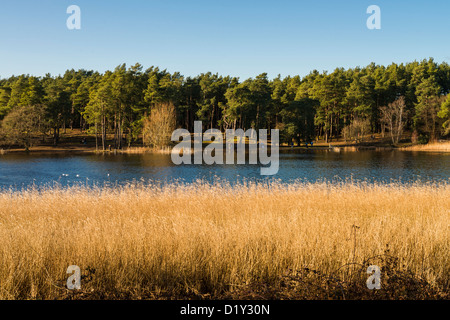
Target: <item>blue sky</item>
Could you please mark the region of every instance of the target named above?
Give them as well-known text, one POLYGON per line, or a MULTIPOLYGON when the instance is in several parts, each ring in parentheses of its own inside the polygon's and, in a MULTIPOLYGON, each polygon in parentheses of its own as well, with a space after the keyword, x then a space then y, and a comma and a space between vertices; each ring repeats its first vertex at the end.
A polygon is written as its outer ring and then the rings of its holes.
POLYGON ((266 71, 272 79, 278 75, 305 75, 314 69, 331 71, 337 67, 365 66, 371 62, 387 65, 393 62, 401 63, 432 57, 438 62, 450 61, 450 1, 442 0, 417 1, 413 0, 341 0, 287 1, 243 0, 239 1, 195 0, 38 0, 1 0, 0 13, 0 74, 2 78, 25 73, 40 76, 48 72, 53 75, 62 74, 66 69, 111 70, 123 62, 129 66, 137 62, 147 67, 158 66, 171 72, 178 71, 187 77, 210 71, 224 75, 236 76, 245 79, 266 71), (370 30, 366 28, 367 7, 374 4, 381 8, 382 30, 370 30), (81 8, 81 30, 67 30, 67 7, 74 4, 81 8))

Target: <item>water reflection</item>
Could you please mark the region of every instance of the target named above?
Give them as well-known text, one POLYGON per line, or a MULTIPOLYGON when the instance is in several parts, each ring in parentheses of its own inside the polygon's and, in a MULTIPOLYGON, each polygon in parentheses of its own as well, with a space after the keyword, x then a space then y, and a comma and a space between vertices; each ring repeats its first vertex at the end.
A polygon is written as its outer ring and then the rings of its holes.
POLYGON ((450 177, 450 154, 395 151, 382 151, 334 152, 326 150, 289 151, 280 153, 280 169, 277 175, 269 177, 260 177, 260 165, 174 165, 168 154, 70 154, 10 154, 0 155, 0 187, 5 188, 12 186, 18 189, 34 184, 38 186, 57 182, 63 185, 70 185, 75 183, 92 184, 114 183, 121 184, 136 180, 154 180, 169 182, 180 179, 187 182, 203 179, 211 182, 218 177, 232 182, 244 179, 277 179, 288 183, 298 179, 310 181, 352 178, 358 180, 389 182, 394 179, 409 182, 420 180, 433 182, 448 181, 450 177))

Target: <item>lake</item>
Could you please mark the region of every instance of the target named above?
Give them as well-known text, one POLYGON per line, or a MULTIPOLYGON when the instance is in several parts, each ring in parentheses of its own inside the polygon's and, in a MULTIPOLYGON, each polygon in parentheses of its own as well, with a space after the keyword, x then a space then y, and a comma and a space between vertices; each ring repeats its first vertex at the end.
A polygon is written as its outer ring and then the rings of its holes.
POLYGON ((396 150, 386 151, 333 152, 328 150, 289 150, 280 152, 280 168, 278 174, 269 177, 260 176, 260 165, 173 165, 169 154, 43 154, 33 154, 13 153, 0 155, 0 188, 5 189, 11 187, 18 190, 31 186, 48 186, 57 183, 63 186, 77 184, 97 185, 125 184, 137 180, 171 182, 175 181, 190 182, 200 179, 212 182, 218 179, 225 179, 233 183, 245 179, 253 179, 257 180, 274 179, 289 183, 299 179, 305 181, 332 180, 336 181, 348 179, 363 180, 370 182, 402 182, 407 183, 419 181, 428 182, 450 182, 450 153, 413 152, 396 150))

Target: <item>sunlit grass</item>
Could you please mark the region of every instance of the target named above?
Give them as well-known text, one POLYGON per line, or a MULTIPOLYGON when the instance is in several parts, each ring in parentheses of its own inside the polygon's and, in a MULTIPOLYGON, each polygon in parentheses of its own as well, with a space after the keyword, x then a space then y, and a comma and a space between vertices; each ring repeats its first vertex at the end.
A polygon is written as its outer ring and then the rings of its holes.
MULTIPOLYGON (((398 259, 399 268, 422 280, 433 290, 445 296, 449 285, 450 264, 449 258, 450 185, 445 183, 408 185, 394 184, 337 183, 256 184, 249 182, 233 186, 223 183, 213 185, 200 182, 188 185, 149 185, 139 184, 116 188, 88 188, 78 187, 6 192, 0 193, 0 299, 109 298, 222 298, 261 297, 251 292, 262 292, 262 299, 269 290, 260 290, 262 284, 277 291, 272 296, 295 287, 284 285, 285 277, 305 269, 340 279, 340 288, 356 269, 352 267, 339 268, 349 263, 387 264, 374 256, 387 254, 398 259), (68 265, 77 265, 83 270, 82 289, 76 294, 65 290, 68 265)), ((326 288, 315 295, 311 286, 300 286, 308 276, 297 275, 296 292, 286 292, 283 298, 329 298, 326 288)), ((331 298, 343 298, 342 289, 331 298)), ((366 276, 357 284, 364 288, 366 276)), ((384 286, 392 285, 385 276, 384 286)))
POLYGON ((441 143, 435 142, 437 143, 431 143, 423 145, 418 145, 412 146, 405 148, 406 150, 417 151, 433 151, 450 152, 450 142, 439 142, 441 143))

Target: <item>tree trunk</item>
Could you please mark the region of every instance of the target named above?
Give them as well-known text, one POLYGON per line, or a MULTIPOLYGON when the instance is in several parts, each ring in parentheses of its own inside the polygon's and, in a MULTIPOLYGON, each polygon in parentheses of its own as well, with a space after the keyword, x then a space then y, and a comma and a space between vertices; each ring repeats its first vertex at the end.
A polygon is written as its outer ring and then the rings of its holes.
POLYGON ((105 151, 106 149, 106 116, 103 116, 102 119, 102 150, 105 151))
POLYGON ((118 128, 118 148, 121 149, 122 149, 122 139, 123 135, 122 128, 123 118, 121 113, 119 113, 118 128))
POLYGON ((96 120, 95 125, 95 137, 96 147, 96 151, 98 151, 98 124, 96 120))
POLYGON ((56 146, 58 142, 58 140, 57 127, 54 127, 53 130, 54 131, 53 134, 53 145, 56 146))
POLYGON ((333 136, 333 114, 331 114, 330 125, 330 140, 332 140, 333 136))

